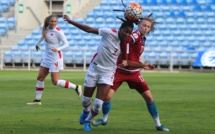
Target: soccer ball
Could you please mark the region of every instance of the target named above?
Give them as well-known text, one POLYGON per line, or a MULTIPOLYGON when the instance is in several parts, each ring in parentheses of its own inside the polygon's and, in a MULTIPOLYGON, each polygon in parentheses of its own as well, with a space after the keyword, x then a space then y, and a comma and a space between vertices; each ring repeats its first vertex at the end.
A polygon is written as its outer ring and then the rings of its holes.
POLYGON ((142 9, 141 5, 137 4, 139 3, 132 2, 130 3, 126 6, 125 12, 124 16, 125 14, 125 18, 127 18, 129 20, 135 21, 141 17, 142 15, 142 9))

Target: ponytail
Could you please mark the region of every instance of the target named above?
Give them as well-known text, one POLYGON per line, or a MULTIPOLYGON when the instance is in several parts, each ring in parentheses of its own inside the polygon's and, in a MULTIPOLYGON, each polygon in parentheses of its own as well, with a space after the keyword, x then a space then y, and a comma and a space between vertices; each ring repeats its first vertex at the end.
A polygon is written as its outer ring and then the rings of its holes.
POLYGON ((55 15, 51 15, 45 18, 43 27, 42 32, 42 36, 45 40, 46 38, 46 29, 49 25, 49 22, 51 18, 56 17, 54 18, 59 18, 55 15))

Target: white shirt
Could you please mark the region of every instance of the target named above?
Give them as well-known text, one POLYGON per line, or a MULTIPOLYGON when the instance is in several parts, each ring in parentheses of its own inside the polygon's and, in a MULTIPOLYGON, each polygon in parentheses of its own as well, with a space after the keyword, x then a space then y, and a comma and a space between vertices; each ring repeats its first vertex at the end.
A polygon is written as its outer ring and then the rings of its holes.
MULTIPOLYGON (((62 50, 68 47, 69 45, 67 40, 63 32, 60 28, 56 26, 55 28, 51 29, 48 27, 46 29, 46 36, 45 43, 46 41, 45 49, 46 47, 45 52, 45 57, 46 61, 48 61, 50 63, 54 63, 61 59, 63 59, 63 56, 61 50, 62 50), (59 51, 57 52, 53 52, 51 49, 53 48, 57 48, 59 51), (60 44, 61 40, 63 43, 63 44, 61 47, 60 44)), ((41 38, 38 42, 37 45, 43 41, 44 39, 42 36, 41 38)))
POLYGON ((99 31, 99 35, 103 37, 102 38, 99 45, 97 49, 97 53, 94 56, 91 64, 96 64, 98 68, 99 68, 105 71, 115 71, 116 67, 116 63, 117 59, 121 52, 120 45, 120 40, 118 36, 118 31, 114 30, 115 29, 104 28, 100 28, 99 31))

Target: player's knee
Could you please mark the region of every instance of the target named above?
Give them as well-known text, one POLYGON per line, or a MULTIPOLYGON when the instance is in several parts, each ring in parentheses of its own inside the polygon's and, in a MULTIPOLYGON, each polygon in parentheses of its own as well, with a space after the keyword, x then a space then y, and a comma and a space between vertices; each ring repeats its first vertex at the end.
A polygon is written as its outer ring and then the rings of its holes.
POLYGON ((52 80, 52 84, 55 85, 57 85, 57 81, 59 80, 52 80))

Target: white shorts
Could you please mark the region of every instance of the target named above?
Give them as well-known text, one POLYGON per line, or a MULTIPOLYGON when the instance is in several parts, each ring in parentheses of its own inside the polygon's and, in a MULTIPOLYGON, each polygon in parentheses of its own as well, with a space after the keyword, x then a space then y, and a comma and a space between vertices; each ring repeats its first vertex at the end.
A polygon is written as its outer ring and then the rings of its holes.
POLYGON ((84 86, 89 87, 96 87, 97 84, 104 84, 111 85, 112 87, 114 78, 115 70, 111 71, 105 71, 98 68, 95 64, 91 63, 88 69, 85 79, 84 86))
POLYGON ((50 63, 48 59, 44 58, 40 65, 41 66, 48 68, 49 68, 49 72, 59 72, 59 71, 64 69, 63 63, 63 59, 61 59, 54 63, 50 63))

